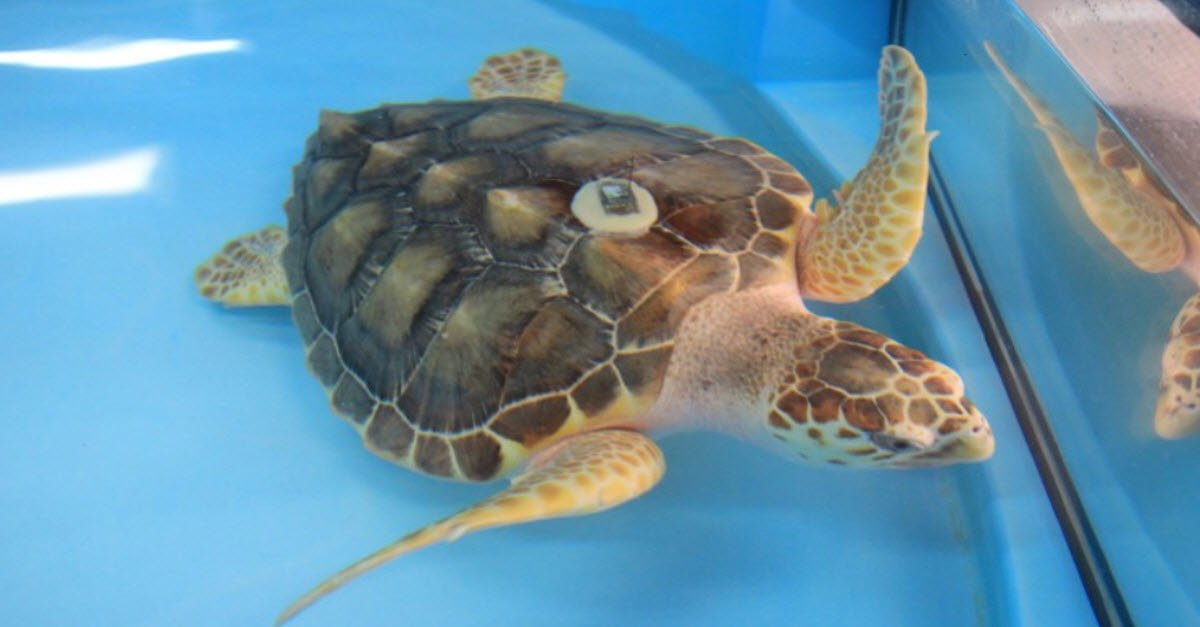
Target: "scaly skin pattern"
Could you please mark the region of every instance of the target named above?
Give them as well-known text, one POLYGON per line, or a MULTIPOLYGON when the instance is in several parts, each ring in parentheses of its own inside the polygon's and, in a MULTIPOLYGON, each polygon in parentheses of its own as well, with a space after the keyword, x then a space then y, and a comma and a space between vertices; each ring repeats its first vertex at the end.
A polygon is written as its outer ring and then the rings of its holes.
POLYGON ((838 207, 823 199, 816 204, 817 226, 798 261, 803 297, 830 302, 852 302, 867 297, 888 281, 906 264, 920 238, 927 181, 929 147, 936 133, 926 131, 926 86, 924 76, 909 52, 891 45, 885 50, 879 71, 881 130, 867 165, 835 194, 838 207))
POLYGON ((482 99, 511 96, 535 98, 553 102, 560 100, 565 82, 565 76, 557 58, 535 49, 526 48, 512 52, 489 57, 480 69, 468 82, 473 98, 482 99))
POLYGON ((290 301, 290 296, 280 258, 287 239, 285 231, 281 227, 272 225, 232 240, 197 268, 194 277, 200 292, 204 297, 229 306, 287 305, 290 301))

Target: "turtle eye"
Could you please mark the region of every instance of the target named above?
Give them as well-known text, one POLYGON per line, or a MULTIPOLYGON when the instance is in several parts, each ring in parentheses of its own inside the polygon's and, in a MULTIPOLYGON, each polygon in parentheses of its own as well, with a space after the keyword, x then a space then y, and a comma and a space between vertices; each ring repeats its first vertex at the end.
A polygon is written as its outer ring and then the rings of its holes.
POLYGON ((872 433, 869 437, 872 442, 878 447, 891 452, 900 453, 908 452, 921 449, 923 447, 914 442, 891 435, 882 433, 872 433))
POLYGON ((587 227, 607 235, 632 237, 644 234, 658 218, 656 202, 650 192, 631 180, 616 178, 605 178, 589 182, 578 189, 571 203, 571 210, 574 216, 587 227))

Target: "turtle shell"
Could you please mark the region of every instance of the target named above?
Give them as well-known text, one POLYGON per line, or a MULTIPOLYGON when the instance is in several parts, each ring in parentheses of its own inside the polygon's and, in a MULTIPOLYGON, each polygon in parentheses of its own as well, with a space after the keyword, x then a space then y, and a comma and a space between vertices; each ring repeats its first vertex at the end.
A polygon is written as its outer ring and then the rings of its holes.
POLYGON ((295 318, 306 345, 309 367, 328 391, 333 409, 360 429, 368 448, 389 459, 432 475, 484 481, 509 470, 534 448, 564 434, 601 425, 633 424, 658 396, 672 351, 675 331, 690 307, 710 295, 792 276, 796 221, 811 199, 809 184, 791 167, 749 142, 558 103, 507 98, 482 101, 392 105, 354 114, 325 112, 295 172, 293 194, 286 204, 289 240, 284 258, 295 318), (591 232, 570 213, 573 194, 585 184, 605 176, 631 179, 654 195, 658 220, 642 235, 625 237, 591 232))

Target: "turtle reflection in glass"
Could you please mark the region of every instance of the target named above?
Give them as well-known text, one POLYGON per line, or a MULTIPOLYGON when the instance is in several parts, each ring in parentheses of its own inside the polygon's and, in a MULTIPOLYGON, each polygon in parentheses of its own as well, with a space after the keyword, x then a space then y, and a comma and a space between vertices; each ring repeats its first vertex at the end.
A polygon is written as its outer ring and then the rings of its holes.
POLYGON ((433 476, 474 482, 514 475, 511 485, 495 496, 404 537, 318 586, 280 615, 285 619, 358 574, 409 551, 480 529, 553 517, 598 512, 633 498, 655 486, 665 470, 663 455, 648 434, 667 430, 708 429, 747 439, 791 457, 831 465, 901 468, 987 459, 995 446, 987 421, 963 395, 963 383, 951 369, 866 328, 812 315, 801 298, 850 303, 870 295, 904 267, 920 237, 928 164, 924 77, 907 50, 887 47, 879 71, 882 130, 866 168, 813 211, 811 186, 793 168, 749 141, 558 103, 564 78, 556 58, 528 49, 490 58, 470 82, 473 101, 393 105, 353 114, 324 112, 296 170, 286 230, 273 226, 232 241, 196 271, 202 295, 228 305, 290 305, 312 370, 324 387, 334 411, 359 430, 367 447, 388 460, 433 476))
MULTIPOLYGON (((984 41, 983 48, 1029 110, 1049 142, 1086 216, 1113 246, 1142 271, 1158 274, 1179 270, 1200 286, 1200 230, 1187 212, 1149 173, 1136 153, 1098 110, 1093 154, 1085 148, 1039 96, 1012 71, 991 43, 984 41)), ((1153 429, 1163 439, 1176 439, 1200 433, 1200 292, 1186 300, 1173 321, 1161 359, 1161 375, 1153 429)))

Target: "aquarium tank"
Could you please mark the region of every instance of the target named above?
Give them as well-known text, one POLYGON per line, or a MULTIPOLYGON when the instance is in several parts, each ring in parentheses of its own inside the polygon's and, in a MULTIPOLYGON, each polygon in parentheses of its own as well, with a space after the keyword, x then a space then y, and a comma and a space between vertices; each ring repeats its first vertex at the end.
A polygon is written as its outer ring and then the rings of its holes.
POLYGON ((1200 625, 1200 549, 1191 537, 1200 495, 1200 130, 1200 10, 1186 0, 721 0, 716 2, 592 0, 41 2, 18 0, 0 5, 0 211, 4 416, 0 423, 0 623, 11 625, 587 625, 1200 625), (325 578, 390 545, 345 579, 325 578))

